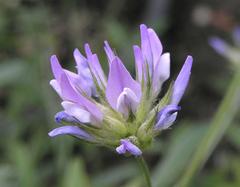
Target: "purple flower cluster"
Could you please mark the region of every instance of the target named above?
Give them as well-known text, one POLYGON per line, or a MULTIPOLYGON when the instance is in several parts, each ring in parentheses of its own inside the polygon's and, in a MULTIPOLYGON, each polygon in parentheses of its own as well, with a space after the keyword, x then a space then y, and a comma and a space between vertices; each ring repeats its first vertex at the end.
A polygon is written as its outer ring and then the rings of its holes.
POLYGON ((51 65, 54 77, 50 84, 62 99, 62 106, 64 110, 56 114, 55 121, 63 126, 53 129, 49 134, 51 137, 68 134, 86 141, 114 148, 120 154, 131 154, 137 156, 142 155, 142 150, 150 144, 152 140, 161 130, 166 129, 173 124, 176 119, 178 111, 180 110, 179 103, 187 87, 191 72, 192 62, 192 57, 188 56, 177 78, 162 99, 156 100, 163 84, 170 76, 170 53, 163 53, 163 47, 157 35, 152 28, 147 28, 143 23, 140 27, 141 39, 141 46, 134 45, 133 48, 135 60, 136 74, 136 81, 131 75, 125 67, 121 60, 113 51, 109 44, 105 40, 104 47, 108 60, 109 68, 109 73, 107 79, 96 54, 92 52, 88 44, 84 46, 86 56, 82 55, 78 49, 74 49, 74 57, 76 62, 77 74, 62 68, 56 56, 51 57, 51 65))

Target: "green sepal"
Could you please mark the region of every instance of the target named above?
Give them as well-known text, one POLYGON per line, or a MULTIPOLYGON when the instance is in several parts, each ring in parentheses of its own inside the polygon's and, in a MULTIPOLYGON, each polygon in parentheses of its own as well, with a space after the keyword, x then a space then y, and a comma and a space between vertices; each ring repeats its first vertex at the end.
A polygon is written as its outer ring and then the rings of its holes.
POLYGON ((126 136, 127 132, 127 129, 124 123, 120 121, 115 118, 109 117, 111 116, 106 116, 104 119, 102 126, 102 130, 107 131, 105 132, 109 132, 109 134, 111 134, 116 137, 119 138, 126 136))
POLYGON ((147 118, 147 119, 140 127, 137 132, 137 136, 142 146, 146 147, 150 143, 151 143, 153 136, 153 126, 155 125, 156 119, 157 111, 150 113, 147 118))
POLYGON ((158 112, 165 106, 169 104, 170 104, 173 90, 173 82, 172 82, 169 87, 168 90, 162 99, 161 99, 153 110, 157 110, 158 112))

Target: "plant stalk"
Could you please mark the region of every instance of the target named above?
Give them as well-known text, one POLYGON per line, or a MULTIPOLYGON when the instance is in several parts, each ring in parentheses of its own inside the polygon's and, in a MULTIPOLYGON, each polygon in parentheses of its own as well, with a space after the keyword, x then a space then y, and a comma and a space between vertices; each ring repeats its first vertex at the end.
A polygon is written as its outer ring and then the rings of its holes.
POLYGON ((141 156, 137 157, 136 156, 137 163, 138 161, 139 166, 141 169, 143 173, 147 186, 148 187, 152 187, 150 175, 149 169, 143 157, 141 156))
POLYGON ((240 102, 240 67, 235 74, 225 95, 206 133, 202 138, 200 142, 198 147, 189 163, 189 165, 180 180, 176 185, 178 187, 188 187, 194 176, 203 166, 217 145, 223 136, 227 129, 231 124, 235 116, 239 110, 240 102))

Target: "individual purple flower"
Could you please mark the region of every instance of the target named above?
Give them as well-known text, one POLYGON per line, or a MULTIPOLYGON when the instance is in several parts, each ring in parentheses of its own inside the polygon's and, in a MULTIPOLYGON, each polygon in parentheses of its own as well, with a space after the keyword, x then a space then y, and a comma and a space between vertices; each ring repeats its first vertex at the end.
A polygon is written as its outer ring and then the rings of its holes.
POLYGON ((135 156, 140 156, 142 153, 142 151, 128 139, 121 139, 120 142, 120 146, 117 147, 116 150, 119 154, 122 154, 129 153, 135 156))
POLYGON ((157 120, 156 118, 157 123, 155 125, 155 130, 161 130, 169 128, 173 123, 176 120, 177 116, 177 112, 182 108, 176 105, 168 105, 166 106, 160 110, 160 111, 157 115, 157 120))
POLYGON ((232 31, 231 36, 232 34, 233 44, 235 45, 232 45, 228 43, 222 39, 218 37, 212 37, 209 39, 209 43, 212 48, 219 54, 229 60, 234 66, 238 67, 239 65, 240 51, 239 53, 240 45, 240 26, 236 26, 232 31))
POLYGON ((182 108, 179 106, 178 105, 185 91, 188 84, 191 73, 192 63, 193 60, 191 56, 188 56, 175 82, 174 83, 171 97, 170 101, 170 105, 163 107, 157 115, 155 130, 160 130, 169 128, 174 122, 176 120, 178 111, 182 108))
POLYGON ((162 84, 169 78, 170 74, 170 54, 168 53, 163 53, 162 55, 163 48, 161 42, 153 29, 147 27, 146 25, 142 24, 141 26, 140 24, 141 42, 141 49, 140 47, 136 45, 133 47, 134 51, 135 60, 137 76, 138 81, 140 82, 144 81, 145 83, 150 82, 152 83, 152 88, 151 86, 153 96, 156 97, 160 91, 162 84))
POLYGON ((75 49, 73 55, 76 62, 77 73, 71 72, 61 67, 57 58, 54 54, 50 60, 54 79, 49 82, 62 100, 61 104, 64 110, 56 114, 55 121, 62 126, 52 130, 48 135, 52 137, 63 135, 71 135, 83 140, 115 149, 117 153, 138 156, 142 155, 142 150, 149 145, 160 130, 167 129, 176 120, 177 114, 180 109, 179 104, 188 84, 192 65, 192 57, 188 56, 176 80, 173 85, 163 98, 155 102, 161 90, 162 85, 170 76, 170 53, 163 53, 163 47, 157 35, 154 30, 142 24, 140 27, 141 45, 133 45, 134 58, 135 56, 136 81, 131 75, 124 65, 122 61, 112 49, 107 41, 104 42, 104 49, 107 57, 109 68, 109 73, 107 79, 96 54, 91 51, 89 44, 84 44, 85 56, 77 49, 75 49))

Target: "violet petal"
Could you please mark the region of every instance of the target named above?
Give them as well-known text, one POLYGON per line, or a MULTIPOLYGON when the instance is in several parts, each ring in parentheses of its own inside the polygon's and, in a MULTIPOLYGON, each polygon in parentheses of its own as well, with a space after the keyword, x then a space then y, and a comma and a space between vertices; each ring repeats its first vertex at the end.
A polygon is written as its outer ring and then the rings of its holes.
POLYGON ((58 112, 55 116, 55 121, 60 124, 63 122, 67 122, 74 123, 78 122, 75 118, 71 116, 64 111, 62 111, 58 112))
POLYGON ((56 79, 52 79, 49 84, 52 86, 52 87, 63 100, 63 98, 61 93, 61 89, 59 84, 56 79))
POLYGON ((51 64, 51 68, 54 76, 57 81, 60 82, 61 75, 63 72, 63 70, 56 56, 57 55, 52 55, 50 59, 51 64))
POLYGON ((64 109, 67 114, 74 117, 82 123, 90 123, 91 121, 91 114, 80 106, 74 103, 66 101, 64 101, 61 103, 64 109))
POLYGON ((76 91, 72 86, 66 74, 64 73, 62 73, 60 81, 60 84, 61 94, 64 100, 68 100, 73 102, 77 102, 78 100, 78 95, 79 95, 76 91))
POLYGON ((173 87, 173 91, 171 100, 171 104, 178 105, 185 91, 188 84, 191 72, 192 64, 193 59, 192 58, 191 56, 188 56, 178 76, 177 77, 176 81, 174 83, 173 87))
POLYGON ((78 71, 78 75, 83 79, 88 82, 93 82, 92 76, 89 68, 87 63, 87 59, 82 55, 78 49, 75 49, 74 52, 74 56, 77 66, 78 71))
POLYGON ((156 124, 154 128, 155 130, 159 130, 166 129, 171 126, 176 119, 177 115, 177 111, 178 111, 182 108, 176 105, 168 105, 166 106, 162 109, 161 110, 157 115, 156 124))
MULTIPOLYGON (((89 96, 91 96, 96 92, 95 89, 96 89, 91 76, 90 78, 86 77, 85 77, 80 74, 76 74, 70 71, 66 70, 64 70, 64 71, 67 76, 72 87, 80 93, 83 93, 89 96)), ((90 70, 85 68, 87 72, 88 71, 90 70)))
POLYGON ((66 98, 70 98, 66 100, 73 101, 75 103, 81 104, 79 105, 82 106, 96 118, 96 120, 100 122, 103 118, 103 114, 102 113, 94 103, 93 103, 85 97, 83 96, 79 93, 77 95, 76 91, 72 88, 66 75, 64 74, 62 74, 61 81, 61 89, 63 93, 63 94, 66 98))
POLYGON ((221 55, 225 55, 227 51, 228 49, 229 51, 229 47, 227 43, 221 39, 217 37, 213 37, 209 39, 209 43, 214 50, 221 55))
POLYGON ((116 56, 110 46, 108 42, 106 41, 104 41, 104 49, 108 58, 109 63, 111 63, 114 59, 116 56))
POLYGON ((93 54, 90 48, 89 44, 85 44, 85 51, 87 56, 88 62, 88 64, 93 74, 97 80, 100 87, 102 87, 106 85, 106 81, 104 73, 101 66, 98 58, 96 54, 93 54))
POLYGON ((118 153, 119 154, 125 154, 126 152, 125 146, 121 144, 121 145, 116 148, 116 150, 118 153))
POLYGON ((117 151, 119 154, 124 154, 125 153, 124 150, 125 150, 129 153, 135 156, 140 156, 142 153, 142 151, 128 139, 121 139, 120 141, 121 145, 116 149, 118 149, 117 151), (120 146, 122 145, 125 147, 120 146), (122 150, 122 153, 121 152, 122 150))
POLYGON ((145 71, 146 73, 146 68, 145 66, 142 52, 139 46, 135 45, 136 46, 133 46, 135 61, 135 65, 137 80, 141 83, 143 77, 144 75, 144 79, 146 82, 146 76, 145 71))
POLYGON ((139 83, 132 78, 130 74, 122 63, 119 58, 115 58, 110 65, 110 68, 108 80, 106 91, 106 97, 109 103, 112 107, 112 108, 117 109, 117 101, 119 96, 122 92, 124 88, 130 88, 136 95, 139 100, 141 96, 141 87, 139 83))
POLYGON ((162 53, 163 49, 162 45, 157 35, 153 29, 149 28, 148 29, 148 34, 151 47, 152 56, 153 58, 153 66, 155 67, 162 53))
POLYGON ((94 139, 93 137, 83 130, 81 129, 77 126, 61 126, 63 127, 59 127, 54 129, 47 134, 51 137, 53 137, 61 135, 71 135, 76 137, 82 139, 89 141, 93 141, 94 139))
POLYGON ((150 74, 151 76, 153 69, 153 58, 152 54, 151 45, 150 43, 148 30, 147 26, 143 24, 140 25, 141 42, 141 47, 144 59, 145 59, 148 64, 148 66, 150 74))
POLYGON ((164 53, 160 58, 155 68, 153 76, 153 80, 152 87, 154 95, 157 95, 159 92, 161 88, 163 83, 169 78, 170 74, 170 54, 168 53, 164 53))
POLYGON ((135 113, 137 109, 137 107, 140 101, 139 100, 136 95, 132 90, 128 88, 124 88, 123 92, 119 95, 117 102, 117 107, 116 105, 117 111, 118 111, 123 114, 126 119, 129 115, 129 112, 135 113))

